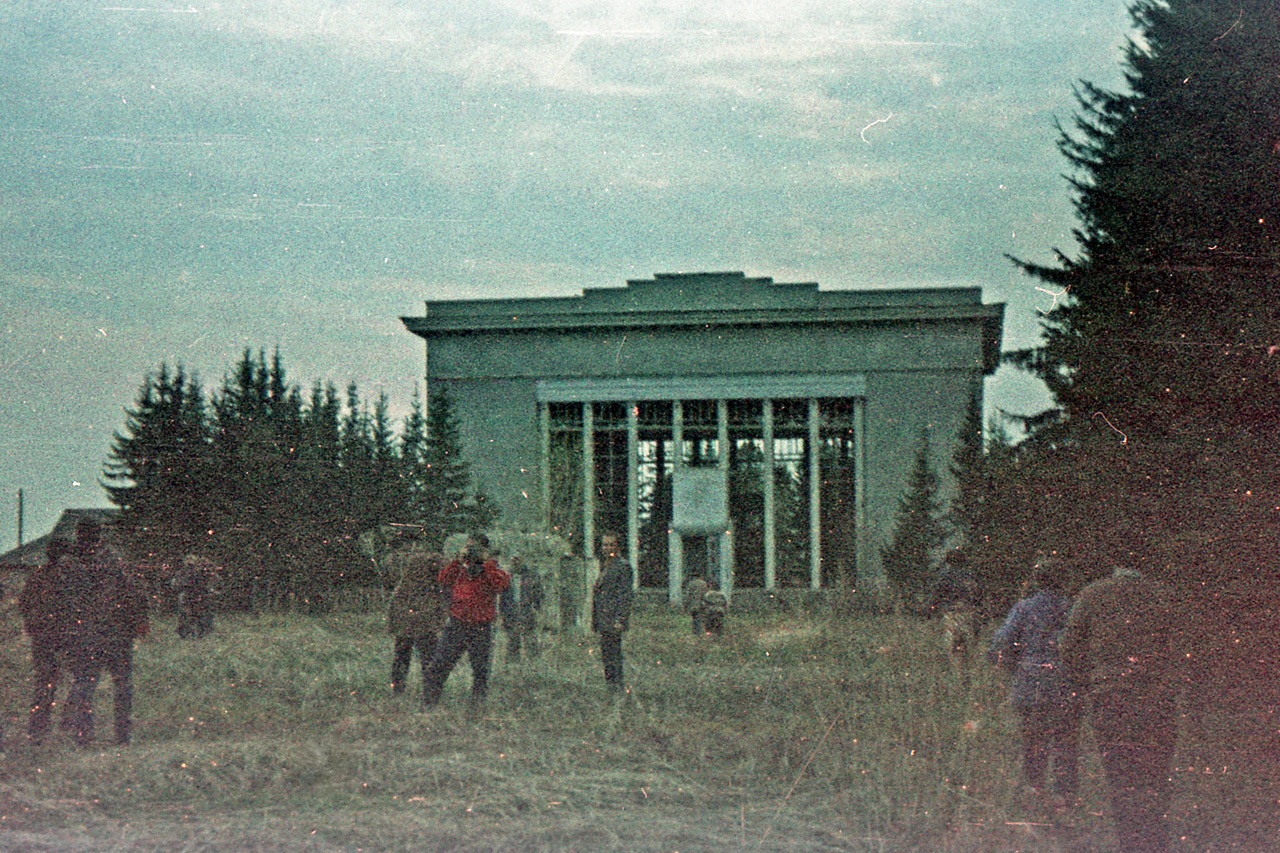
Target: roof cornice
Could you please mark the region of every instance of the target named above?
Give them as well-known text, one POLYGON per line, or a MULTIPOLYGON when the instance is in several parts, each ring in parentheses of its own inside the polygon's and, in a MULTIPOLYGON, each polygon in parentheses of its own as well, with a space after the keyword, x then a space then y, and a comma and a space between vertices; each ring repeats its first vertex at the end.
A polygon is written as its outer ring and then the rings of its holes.
POLYGON ((1004 311, 1004 302, 933 306, 898 306, 802 309, 770 309, 663 311, 565 312, 443 314, 400 318, 409 331, 420 336, 452 333, 593 330, 615 328, 736 326, 911 323, 956 320, 1002 320, 1004 311))

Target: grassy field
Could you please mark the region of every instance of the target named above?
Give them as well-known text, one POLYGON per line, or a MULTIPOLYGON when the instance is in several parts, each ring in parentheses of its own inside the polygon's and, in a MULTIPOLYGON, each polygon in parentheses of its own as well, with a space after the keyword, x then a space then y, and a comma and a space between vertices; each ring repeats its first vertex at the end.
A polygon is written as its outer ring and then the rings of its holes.
MULTIPOLYGON (((1106 851, 1114 845, 1098 763, 1087 736, 1082 807, 1060 814, 1050 813, 1020 788, 1016 732, 999 671, 979 663, 966 689, 940 653, 937 625, 887 616, 777 615, 733 618, 731 636, 713 642, 689 636, 685 619, 668 612, 642 614, 626 641, 629 700, 608 700, 592 638, 547 637, 541 657, 513 665, 497 654, 490 702, 477 714, 464 702, 470 676, 465 664, 451 677, 442 706, 426 714, 420 709, 416 666, 412 694, 395 698, 388 689, 390 646, 379 615, 222 617, 216 634, 201 641, 178 641, 172 619, 156 618, 152 633, 137 646, 136 742, 125 748, 76 749, 61 736, 37 748, 23 738, 30 660, 9 599, 1 609, 0 699, 8 738, 0 764, 0 849, 7 851, 787 851, 1106 851)), ((1280 850, 1276 816, 1280 793, 1275 757, 1258 745, 1269 722, 1225 706, 1184 723, 1172 826, 1181 851, 1280 850)), ((99 689, 97 708, 110 717, 110 683, 99 689)))

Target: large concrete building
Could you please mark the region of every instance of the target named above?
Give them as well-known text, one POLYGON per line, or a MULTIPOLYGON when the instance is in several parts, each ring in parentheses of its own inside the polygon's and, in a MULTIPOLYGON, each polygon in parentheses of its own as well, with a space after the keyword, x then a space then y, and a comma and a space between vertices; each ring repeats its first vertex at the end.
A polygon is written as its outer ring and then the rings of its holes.
POLYGON ((880 549, 888 538, 923 433, 927 430, 944 492, 953 487, 948 470, 971 401, 998 364, 1004 305, 983 303, 978 288, 823 292, 815 283, 788 284, 727 272, 658 275, 617 288, 589 289, 580 297, 427 302, 424 316, 402 318, 408 329, 425 340, 427 394, 447 390, 460 422, 465 453, 480 486, 500 507, 507 523, 553 529, 590 558, 599 532, 613 528, 628 542, 637 586, 664 588, 678 601, 682 581, 693 573, 717 577, 727 586, 823 588, 844 577, 865 585, 881 581, 880 549))

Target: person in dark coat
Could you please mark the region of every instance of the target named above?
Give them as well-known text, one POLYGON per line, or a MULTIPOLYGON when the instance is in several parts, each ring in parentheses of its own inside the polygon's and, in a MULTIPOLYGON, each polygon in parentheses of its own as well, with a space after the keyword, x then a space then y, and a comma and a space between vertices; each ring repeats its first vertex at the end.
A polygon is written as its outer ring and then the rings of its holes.
POLYGON ((705 595, 709 589, 708 581, 701 577, 695 577, 686 584, 685 591, 685 607, 691 618, 691 626, 694 636, 703 636, 706 632, 704 621, 705 595))
POLYGON ((507 654, 510 659, 517 660, 521 657, 522 647, 526 646, 532 655, 538 655, 537 618, 543 603, 543 586, 537 571, 525 565, 520 556, 516 555, 511 560, 511 582, 500 598, 500 609, 502 626, 507 635, 507 654))
POLYGON ((392 595, 387 618, 387 628, 394 638, 391 680, 393 693, 403 694, 413 655, 416 649, 425 684, 428 666, 448 613, 448 601, 437 579, 444 562, 439 554, 432 553, 422 557, 414 556, 406 561, 400 581, 392 595))
POLYGON ((722 635, 726 624, 729 605, 728 597, 716 584, 711 583, 703 594, 703 598, 701 610, 703 623, 707 634, 717 637, 722 635))
POLYGON ((1078 738, 1081 715, 1081 700, 1078 684, 1063 670, 1058 646, 1073 602, 1063 592, 1059 573, 1053 564, 1045 562, 1035 566, 1032 582, 1035 593, 1017 602, 994 637, 988 655, 990 660, 1012 673, 1011 704, 1020 717, 1023 752, 1023 772, 1028 785, 1039 795, 1045 795, 1050 758, 1054 765, 1054 795, 1065 804, 1075 799, 1078 787, 1078 738))
POLYGON ((80 746, 90 745, 94 739, 93 695, 104 668, 112 677, 114 705, 115 743, 124 745, 130 741, 132 728, 132 671, 134 640, 147 632, 147 596, 119 559, 102 546, 100 524, 85 518, 78 523, 72 558, 64 570, 68 659, 73 681, 66 712, 68 725, 80 746))
POLYGON ((592 628, 599 636, 605 680, 611 691, 621 695, 625 690, 622 636, 627 629, 633 601, 632 571, 630 565, 620 558, 619 538, 616 533, 608 532, 601 535, 600 544, 602 565, 599 577, 593 588, 592 609, 592 628))
POLYGON ((47 548, 47 562, 32 569, 18 598, 18 606, 31 647, 34 688, 28 720, 28 735, 35 742, 42 742, 49 729, 59 680, 67 662, 67 626, 64 614, 63 597, 65 562, 69 560, 69 543, 61 539, 52 539, 47 548))
POLYGON ((464 556, 452 561, 439 572, 438 583, 451 591, 449 617, 442 636, 436 647, 424 678, 424 707, 431 707, 438 703, 448 676, 464 652, 468 655, 473 675, 471 701, 474 706, 482 705, 487 696, 492 644, 492 624, 497 616, 497 597, 510 585, 510 577, 490 555, 489 539, 481 533, 470 537, 464 556))
POLYGON ((179 596, 179 618, 177 631, 181 638, 201 638, 212 632, 214 623, 211 586, 215 566, 205 558, 198 555, 191 554, 184 557, 182 568, 173 580, 179 596))
POLYGON ((1161 853, 1169 849, 1169 832, 1163 821, 1169 807, 1178 724, 1177 699, 1185 674, 1180 666, 1177 642, 1184 627, 1177 614, 1171 589, 1131 568, 1118 566, 1109 577, 1091 583, 1080 592, 1068 618, 1060 646, 1064 668, 1084 686, 1090 716, 1111 795, 1112 812, 1121 849, 1129 853, 1161 853))

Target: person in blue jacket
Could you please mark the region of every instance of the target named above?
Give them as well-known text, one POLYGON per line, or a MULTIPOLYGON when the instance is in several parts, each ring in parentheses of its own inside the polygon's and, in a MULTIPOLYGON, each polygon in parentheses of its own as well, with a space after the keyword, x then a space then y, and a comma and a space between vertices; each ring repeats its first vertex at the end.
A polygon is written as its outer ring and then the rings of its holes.
POLYGON ((1034 593, 1016 603, 993 638, 988 658, 1011 673, 1011 705, 1020 717, 1023 755, 1023 772, 1027 783, 1038 796, 1046 794, 1046 781, 1051 758, 1054 771, 1054 794, 1064 804, 1075 799, 1078 787, 1078 737, 1082 707, 1078 687, 1062 668, 1059 645, 1073 601, 1062 592, 1060 571, 1046 559, 1036 565, 1032 578, 1034 593))

